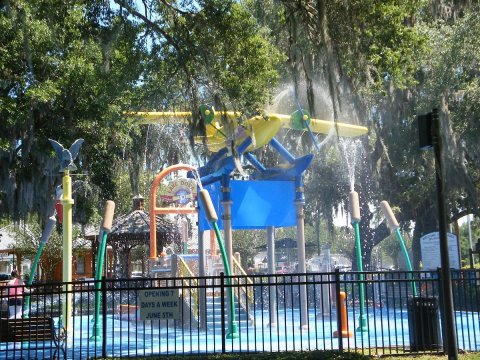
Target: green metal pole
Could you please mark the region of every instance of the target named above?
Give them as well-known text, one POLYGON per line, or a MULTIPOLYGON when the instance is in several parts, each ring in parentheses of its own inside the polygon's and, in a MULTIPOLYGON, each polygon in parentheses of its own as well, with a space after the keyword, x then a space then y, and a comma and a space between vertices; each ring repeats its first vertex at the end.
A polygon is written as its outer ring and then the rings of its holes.
MULTIPOLYGON (((31 269, 29 278, 27 282, 27 286, 31 286, 33 283, 36 271, 39 261, 41 255, 44 247, 51 235, 55 227, 56 219, 53 215, 48 218, 44 231, 43 231, 39 246, 31 269)), ((23 308, 23 317, 28 319, 29 315, 30 301, 30 296, 28 293, 25 297, 23 308)))
POLYGON ((106 247, 108 233, 102 230, 101 243, 99 247, 99 251, 97 255, 96 267, 95 282, 95 310, 94 317, 91 340, 95 340, 97 341, 102 339, 101 332, 101 327, 99 319, 100 317, 100 311, 101 281, 103 266, 104 258, 106 247))
MULTIPOLYGON (((39 249, 38 249, 31 269, 29 278, 27 283, 27 287, 32 285, 38 263, 42 252, 45 245, 44 243, 40 243, 39 249)), ((23 318, 28 318, 29 316, 28 309, 29 311, 30 305, 30 296, 28 293, 25 297, 25 300, 23 306, 23 318)))
POLYGON ((361 250, 361 246, 359 226, 359 222, 353 221, 352 226, 354 227, 355 237, 355 242, 357 262, 357 267, 359 272, 359 278, 360 282, 359 286, 360 304, 359 326, 357 327, 356 331, 361 332, 367 332, 368 330, 367 323, 367 319, 365 311, 365 293, 363 279, 364 281, 363 270, 363 264, 361 250))
MULTIPOLYGON (((412 271, 413 271, 408 252, 406 248, 405 243, 400 231, 400 226, 388 202, 384 200, 385 201, 381 201, 380 206, 385 215, 387 226, 390 230, 394 232, 399 242, 401 250, 402 250, 403 254, 409 274, 408 275, 409 279, 413 279, 412 271)), ((412 281, 412 288, 414 296, 417 296, 416 285, 414 281, 412 281)))
POLYGON ((235 319, 234 296, 233 289, 231 285, 231 280, 230 276, 232 276, 226 252, 220 232, 216 221, 213 221, 212 223, 217 239, 221 252, 227 278, 227 283, 229 286, 228 290, 229 294, 230 302, 230 310, 231 314, 229 327, 231 332, 227 334, 227 338, 231 339, 238 338, 239 336, 237 323, 235 319))
POLYGON ((232 276, 227 254, 222 237, 217 224, 218 217, 217 215, 209 194, 207 190, 202 188, 201 183, 198 176, 197 180, 200 188, 199 194, 199 198, 204 208, 207 219, 213 226, 221 252, 225 270, 227 277, 227 283, 229 286, 228 290, 229 296, 230 310, 229 325, 230 331, 226 337, 232 339, 239 337, 238 328, 235 318, 234 296, 231 279, 230 277, 232 276))
POLYGON ((413 281, 413 277, 412 273, 413 269, 411 263, 408 252, 406 248, 404 240, 402 236, 399 228, 396 228, 394 232, 400 244, 405 260, 408 272, 408 275, 409 279, 412 279, 412 290, 415 297, 417 296, 417 291, 415 281, 413 281))

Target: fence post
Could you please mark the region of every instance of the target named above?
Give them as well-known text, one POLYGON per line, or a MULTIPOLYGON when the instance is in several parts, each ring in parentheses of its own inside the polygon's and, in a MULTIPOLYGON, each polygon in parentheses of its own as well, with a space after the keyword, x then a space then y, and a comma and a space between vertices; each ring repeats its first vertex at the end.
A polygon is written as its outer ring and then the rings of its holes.
POLYGON ((444 286, 443 282, 444 280, 442 276, 442 272, 440 267, 438 267, 437 270, 438 287, 439 295, 438 297, 439 301, 439 308, 443 311, 440 311, 441 333, 443 350, 447 355, 448 351, 446 338, 445 319, 443 297, 442 295, 443 291, 443 286, 444 286))
POLYGON ((107 319, 106 315, 107 307, 107 297, 106 284, 106 280, 105 276, 102 276, 101 284, 102 302, 102 356, 105 360, 107 357, 106 347, 107 341, 107 319))
POLYGON ((335 289, 336 303, 337 325, 337 331, 339 335, 338 337, 339 351, 343 351, 343 347, 342 326, 341 308, 340 287, 340 273, 339 269, 335 269, 335 289))
POLYGON ((224 272, 220 272, 220 281, 221 303, 221 320, 222 328, 221 326, 222 340, 222 353, 226 353, 226 335, 225 326, 226 322, 225 309, 225 277, 224 272))

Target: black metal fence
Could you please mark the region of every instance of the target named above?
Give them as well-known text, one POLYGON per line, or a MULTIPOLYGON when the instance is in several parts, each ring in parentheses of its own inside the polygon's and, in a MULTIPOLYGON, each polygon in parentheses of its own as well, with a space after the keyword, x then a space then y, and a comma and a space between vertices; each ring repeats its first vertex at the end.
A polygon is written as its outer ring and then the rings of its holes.
MULTIPOLYGON (((7 289, 2 289, 2 301, 0 333, 0 359, 41 358, 49 359, 54 357, 78 359, 101 357, 127 357, 163 354, 186 354, 240 352, 266 352, 324 350, 360 351, 367 354, 443 353, 442 332, 449 331, 443 327, 439 290, 441 283, 440 272, 336 272, 330 273, 317 273, 239 276, 229 278, 224 276, 195 278, 102 280, 100 289, 96 291, 94 282, 77 282, 66 284, 34 284, 23 294, 23 305, 14 305, 13 296, 7 289), (15 306, 22 306, 23 314, 16 319, 8 319, 15 310, 15 306), (95 296, 100 298, 100 317, 95 321, 95 296), (234 292, 234 315, 230 315, 229 290, 234 292), (63 317, 68 299, 67 294, 71 298, 71 316, 63 317)), ((470 351, 480 351, 480 271, 452 271, 453 292, 458 348, 470 351)))

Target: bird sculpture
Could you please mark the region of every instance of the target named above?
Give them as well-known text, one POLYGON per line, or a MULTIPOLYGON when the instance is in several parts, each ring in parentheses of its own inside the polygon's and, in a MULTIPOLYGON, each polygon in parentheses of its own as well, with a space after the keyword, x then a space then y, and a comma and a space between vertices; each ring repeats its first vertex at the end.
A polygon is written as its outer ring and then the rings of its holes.
POLYGON ((56 141, 51 139, 49 140, 53 147, 57 155, 57 157, 60 163, 60 171, 63 172, 66 170, 72 171, 78 169, 74 163, 74 161, 76 158, 85 139, 78 139, 73 143, 69 149, 65 149, 63 145, 56 141))

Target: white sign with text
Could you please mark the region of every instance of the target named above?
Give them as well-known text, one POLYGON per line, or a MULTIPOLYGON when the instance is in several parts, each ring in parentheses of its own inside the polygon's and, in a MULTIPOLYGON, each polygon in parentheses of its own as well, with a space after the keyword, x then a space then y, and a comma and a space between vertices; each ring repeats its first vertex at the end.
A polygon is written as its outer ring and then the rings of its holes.
POLYGON ((176 320, 180 319, 180 306, 179 289, 144 289, 139 292, 140 320, 176 320))
MULTIPOLYGON (((440 247, 439 232, 432 232, 421 237, 420 242, 423 270, 437 270, 441 265, 440 247)), ((458 240, 456 235, 452 233, 447 233, 448 248, 450 268, 460 269, 460 258, 458 246, 458 240)))

